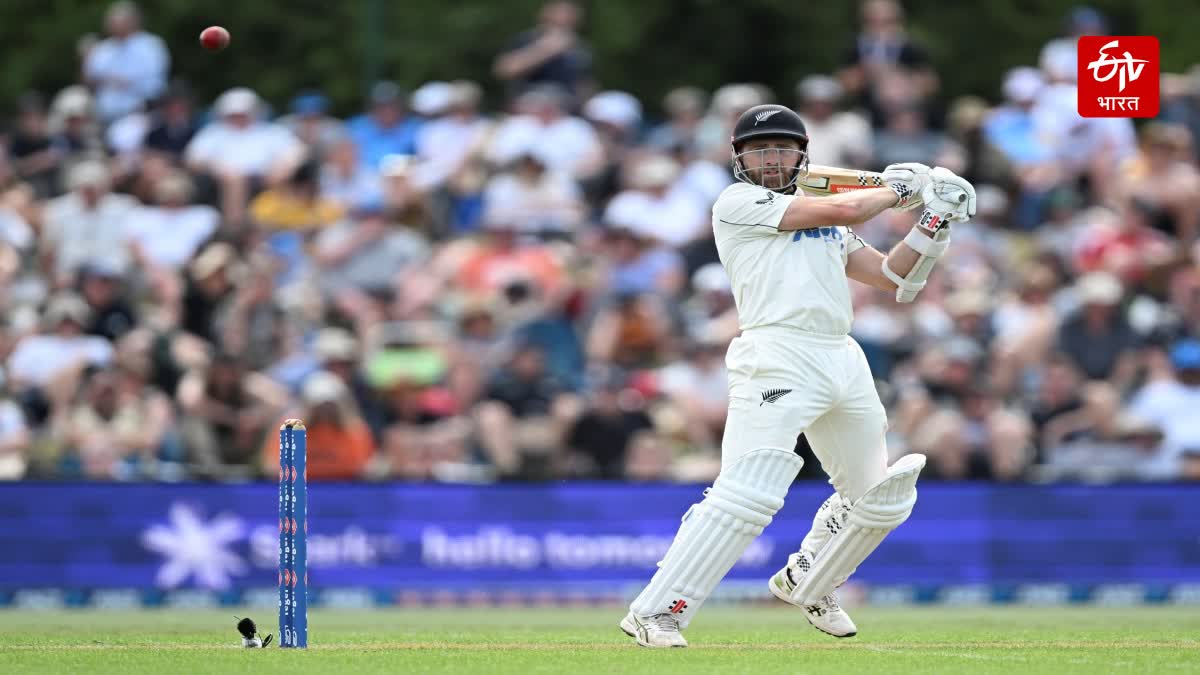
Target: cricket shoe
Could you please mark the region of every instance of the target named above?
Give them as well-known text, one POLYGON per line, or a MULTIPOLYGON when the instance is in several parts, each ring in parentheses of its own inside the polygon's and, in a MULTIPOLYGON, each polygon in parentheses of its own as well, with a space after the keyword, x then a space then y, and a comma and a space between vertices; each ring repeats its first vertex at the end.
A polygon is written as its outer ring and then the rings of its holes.
POLYGON ((678 619, 670 613, 662 613, 647 617, 640 617, 630 612, 620 623, 621 630, 631 637, 635 638, 638 644, 644 647, 660 648, 679 647, 687 647, 688 643, 681 634, 678 619))
POLYGON ((789 556, 788 565, 783 568, 769 581, 770 592, 779 599, 802 608, 809 623, 822 632, 840 638, 853 637, 857 632, 857 627, 846 612, 840 606, 832 593, 823 597, 818 603, 811 605, 801 605, 792 600, 791 593, 800 577, 811 568, 812 561, 810 555, 804 550, 789 556))

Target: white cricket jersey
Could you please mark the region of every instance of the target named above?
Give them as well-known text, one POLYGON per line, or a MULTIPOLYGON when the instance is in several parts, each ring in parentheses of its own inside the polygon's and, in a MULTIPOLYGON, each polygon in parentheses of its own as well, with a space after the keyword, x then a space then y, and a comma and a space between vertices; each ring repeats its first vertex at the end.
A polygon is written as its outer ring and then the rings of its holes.
POLYGON ((849 254, 866 245, 849 227, 834 226, 792 231, 779 231, 778 227, 789 204, 801 196, 780 194, 748 183, 736 183, 724 189, 714 205, 712 221, 718 253, 730 279, 742 330, 772 325, 795 328, 819 334, 848 335, 854 315, 845 267, 849 254))

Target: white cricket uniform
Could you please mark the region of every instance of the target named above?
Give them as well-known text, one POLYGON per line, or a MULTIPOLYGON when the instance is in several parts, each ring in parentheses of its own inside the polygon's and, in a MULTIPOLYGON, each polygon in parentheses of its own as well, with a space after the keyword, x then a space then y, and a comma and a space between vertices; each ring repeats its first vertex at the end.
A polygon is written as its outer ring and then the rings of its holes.
POLYGON ((742 332, 730 345, 726 358, 729 375, 729 408, 722 447, 723 469, 754 449, 771 448, 793 451, 800 433, 804 433, 836 491, 852 502, 887 475, 886 416, 862 348, 849 335, 854 314, 845 266, 850 254, 866 245, 849 227, 835 226, 784 232, 777 228, 791 201, 803 196, 785 195, 745 183, 735 183, 724 190, 714 205, 712 222, 718 253, 730 279, 742 332))

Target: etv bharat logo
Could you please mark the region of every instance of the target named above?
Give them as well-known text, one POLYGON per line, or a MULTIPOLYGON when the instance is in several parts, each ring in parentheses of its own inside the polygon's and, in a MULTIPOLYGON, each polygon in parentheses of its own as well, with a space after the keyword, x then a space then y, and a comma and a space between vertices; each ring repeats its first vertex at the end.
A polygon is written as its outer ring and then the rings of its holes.
POLYGON ((1159 110, 1159 42, 1154 36, 1083 36, 1078 39, 1078 107, 1081 117, 1155 117, 1159 110))
POLYGON ((1087 68, 1093 72, 1093 78, 1099 82, 1105 82, 1109 80, 1115 75, 1119 75, 1119 84, 1118 91, 1123 92, 1126 87, 1127 81, 1132 82, 1137 80, 1141 75, 1145 66, 1148 61, 1144 59, 1135 59, 1128 50, 1123 53, 1124 61, 1109 55, 1105 50, 1118 48, 1120 40, 1113 40, 1100 48, 1100 59, 1090 62, 1087 68), (1103 78, 1099 75, 1101 67, 1109 67, 1108 73, 1103 78))

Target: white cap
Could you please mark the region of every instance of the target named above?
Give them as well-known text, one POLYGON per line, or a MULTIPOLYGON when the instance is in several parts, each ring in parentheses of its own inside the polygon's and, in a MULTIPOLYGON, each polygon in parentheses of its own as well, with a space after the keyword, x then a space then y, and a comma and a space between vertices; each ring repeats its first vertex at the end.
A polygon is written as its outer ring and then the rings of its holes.
POLYGON ((68 173, 67 183, 70 189, 75 189, 86 186, 104 186, 108 184, 110 176, 108 169, 104 162, 96 160, 85 160, 72 167, 68 173))
POLYGON ((1075 82, 1078 76, 1077 65, 1077 50, 1075 46, 1066 42, 1055 41, 1050 43, 1042 50, 1039 60, 1039 65, 1049 79, 1065 82, 1075 82))
POLYGON ((1102 271, 1096 271, 1083 275, 1078 281, 1076 287, 1080 302, 1084 304, 1114 305, 1119 302, 1124 292, 1123 287, 1119 279, 1110 273, 1102 271))
POLYGON ((822 75, 813 75, 804 78, 798 84, 796 89, 798 97, 804 100, 835 101, 842 96, 842 87, 833 77, 822 75))
POLYGON ((763 102, 761 95, 753 86, 745 84, 730 84, 722 87, 715 92, 712 98, 711 105, 712 109, 723 115, 739 114, 750 108, 763 102))
POLYGON ((584 116, 595 122, 605 123, 620 127, 632 127, 637 125, 641 122, 642 114, 642 107, 640 103, 635 97, 628 93, 620 91, 605 91, 597 94, 587 101, 583 109, 584 116))
POLYGON ((637 162, 632 169, 630 177, 630 184, 636 189, 651 189, 669 185, 677 178, 681 170, 680 164, 673 159, 664 155, 652 155, 637 162))
POLYGON ((319 359, 323 361, 352 361, 357 358, 358 350, 358 341, 349 331, 338 327, 329 327, 321 330, 318 334, 314 344, 314 351, 319 359))
POLYGON ((1012 102, 1023 103, 1033 101, 1046 83, 1039 69, 1028 67, 1019 67, 1009 71, 1005 78, 1003 89, 1006 98, 1012 102))
POLYGON ((257 109, 259 102, 257 94, 249 88, 243 87, 237 87, 226 91, 215 101, 214 108, 216 114, 223 116, 237 114, 253 114, 257 109))
POLYGON ((73 117, 85 117, 91 115, 92 98, 87 89, 77 84, 64 89, 58 93, 52 105, 52 113, 62 118, 73 117))
POLYGON ((302 397, 305 403, 312 405, 339 401, 346 393, 346 386, 338 376, 326 371, 319 371, 309 376, 305 381, 302 390, 302 397))
POLYGON ((456 93, 454 85, 443 81, 433 81, 420 86, 411 96, 411 108, 419 114, 426 116, 435 116, 442 113, 454 103, 456 93))

